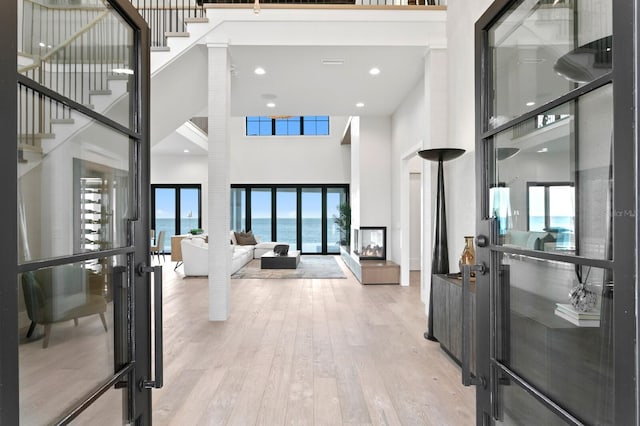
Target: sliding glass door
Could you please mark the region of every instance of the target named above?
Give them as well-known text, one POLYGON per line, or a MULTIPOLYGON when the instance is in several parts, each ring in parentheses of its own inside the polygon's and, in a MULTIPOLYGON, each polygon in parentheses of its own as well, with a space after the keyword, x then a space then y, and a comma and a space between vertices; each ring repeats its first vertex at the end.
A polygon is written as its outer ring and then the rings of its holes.
POLYGON ((322 241, 323 234, 322 229, 322 188, 302 188, 302 195, 301 200, 302 206, 301 235, 301 249, 303 253, 322 253, 323 246, 322 241))
POLYGON ((327 250, 328 253, 340 254, 340 245, 347 245, 348 236, 347 235, 347 230, 341 229, 336 221, 341 216, 341 206, 347 204, 347 194, 344 188, 327 188, 326 197, 326 228, 327 250))
POLYGON ((348 232, 337 225, 341 212, 341 206, 348 205, 349 193, 349 185, 261 185, 232 185, 230 211, 231 220, 230 229, 234 231, 251 230, 260 241, 275 241, 289 244, 292 249, 300 250, 304 254, 339 254, 341 245, 348 242, 348 232))
POLYGON ((250 220, 250 226, 244 229, 253 231, 254 235, 261 241, 272 241, 272 219, 273 215, 272 208, 273 204, 272 195, 272 190, 269 188, 251 188, 250 208, 251 216, 247 215, 250 220))
POLYGON ((297 190, 294 188, 276 188, 276 241, 286 243, 293 247, 297 247, 297 190))
POLYGON ((163 247, 160 248, 163 253, 171 253, 171 236, 185 234, 196 228, 202 228, 201 199, 201 186, 198 184, 154 184, 152 187, 152 227, 155 231, 155 238, 158 239, 161 232, 164 232, 163 247))

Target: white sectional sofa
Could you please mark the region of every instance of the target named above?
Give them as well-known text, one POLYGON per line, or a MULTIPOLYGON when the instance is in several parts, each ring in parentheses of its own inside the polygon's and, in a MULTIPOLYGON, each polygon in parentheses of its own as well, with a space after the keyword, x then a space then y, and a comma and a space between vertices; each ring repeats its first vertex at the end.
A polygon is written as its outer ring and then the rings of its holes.
MULTIPOLYGON (((185 276, 208 276, 208 244, 201 238, 195 237, 182 239, 181 243, 183 263, 183 268, 185 276)), ((233 230, 230 234, 231 274, 236 272, 253 259, 258 259, 264 254, 273 250, 274 246, 283 243, 273 242, 260 242, 254 245, 239 245, 236 239, 233 230)))

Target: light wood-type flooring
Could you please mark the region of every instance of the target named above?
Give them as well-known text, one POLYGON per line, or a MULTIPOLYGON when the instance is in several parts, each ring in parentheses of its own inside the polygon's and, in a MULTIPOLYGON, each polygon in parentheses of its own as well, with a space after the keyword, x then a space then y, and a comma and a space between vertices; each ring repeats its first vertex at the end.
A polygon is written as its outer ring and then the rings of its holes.
POLYGON ((164 263, 164 335, 165 387, 154 391, 153 403, 154 425, 475 425, 474 389, 460 385, 460 369, 436 344, 422 338, 426 325, 419 287, 419 273, 412 274, 412 286, 361 286, 340 260, 336 258, 347 274, 348 279, 231 280, 230 317, 226 322, 208 322, 208 284, 206 278, 184 278, 180 268, 173 272, 173 263, 164 263))

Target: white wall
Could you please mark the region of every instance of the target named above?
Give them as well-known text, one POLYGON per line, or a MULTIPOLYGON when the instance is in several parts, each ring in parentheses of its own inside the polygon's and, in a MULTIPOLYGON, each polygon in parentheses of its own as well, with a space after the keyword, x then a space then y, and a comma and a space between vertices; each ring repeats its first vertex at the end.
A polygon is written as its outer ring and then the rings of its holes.
POLYGON ((279 183, 310 184, 349 183, 351 179, 351 146, 340 144, 348 118, 344 117, 330 117, 330 136, 307 136, 269 137, 245 136, 245 118, 232 117, 230 121, 231 145, 231 175, 230 179, 232 184, 268 184, 279 183))
MULTIPOLYGON (((391 260, 401 264, 401 256, 404 245, 401 240, 402 213, 401 196, 404 184, 408 184, 408 163, 403 166, 404 157, 413 151, 417 151, 415 147, 422 147, 425 136, 425 85, 422 78, 411 91, 392 117, 392 151, 391 156, 392 160, 391 169, 391 220, 393 232, 390 233, 390 239, 388 243, 395 258, 391 260)), ((415 237, 420 241, 420 234, 415 237)), ((421 169, 413 171, 421 171, 421 169)))
POLYGON ((450 266, 451 272, 458 271, 458 259, 464 246, 464 235, 475 235, 475 117, 474 52, 474 27, 477 20, 492 2, 488 0, 480 0, 472 2, 461 0, 448 0, 447 40, 448 52, 448 73, 447 97, 449 101, 448 134, 447 146, 466 149, 467 153, 455 160, 445 163, 445 185, 447 209, 448 241, 450 266))
MULTIPOLYGON (((364 117, 360 116, 360 156, 357 160, 360 167, 360 226, 387 226, 387 240, 393 233, 391 226, 391 185, 390 181, 391 165, 391 122, 390 117, 364 117)), ((393 259, 397 254, 387 250, 387 258, 393 259)))
POLYGON ((421 270, 422 261, 421 256, 421 237, 422 222, 421 224, 422 217, 421 213, 422 199, 421 195, 422 187, 422 173, 410 173, 410 193, 409 197, 410 223, 410 270, 415 271, 421 270))

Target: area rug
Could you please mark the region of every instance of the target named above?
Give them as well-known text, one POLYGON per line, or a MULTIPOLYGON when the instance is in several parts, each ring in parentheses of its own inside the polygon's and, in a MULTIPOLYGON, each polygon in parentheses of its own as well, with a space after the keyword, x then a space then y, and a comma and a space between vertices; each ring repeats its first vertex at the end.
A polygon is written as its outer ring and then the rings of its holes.
POLYGON ((346 279, 346 277, 339 265, 338 265, 334 256, 325 256, 303 255, 300 259, 297 269, 260 269, 260 259, 255 259, 251 261, 231 276, 232 279, 332 279, 346 279))

